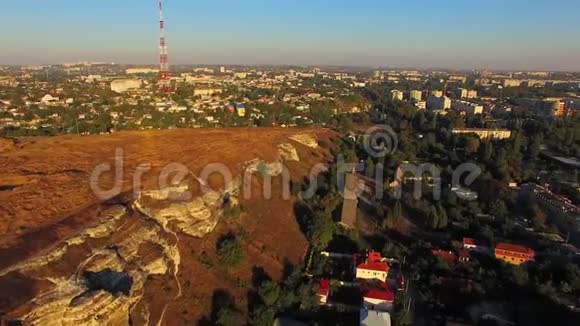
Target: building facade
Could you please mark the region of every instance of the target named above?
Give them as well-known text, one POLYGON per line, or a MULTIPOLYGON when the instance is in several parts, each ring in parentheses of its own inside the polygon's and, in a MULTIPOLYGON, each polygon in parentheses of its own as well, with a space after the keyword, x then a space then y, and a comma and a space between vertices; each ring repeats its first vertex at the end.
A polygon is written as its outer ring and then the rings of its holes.
POLYGON ((469 128, 464 129, 453 129, 451 133, 458 134, 474 134, 478 135, 482 139, 492 138, 495 139, 509 139, 511 136, 511 131, 506 129, 487 129, 469 128))
POLYGON ((392 90, 391 93, 391 100, 395 100, 402 101, 404 95, 402 91, 396 90, 392 90))
POLYGON ((422 101, 422 92, 419 90, 411 90, 410 93, 410 97, 409 95, 410 100, 412 100, 416 102, 418 102, 422 101))
POLYGON ((500 260, 515 265, 520 265, 529 261, 533 261, 535 256, 535 251, 530 248, 524 246, 506 243, 501 242, 496 245, 495 250, 495 257, 500 260))

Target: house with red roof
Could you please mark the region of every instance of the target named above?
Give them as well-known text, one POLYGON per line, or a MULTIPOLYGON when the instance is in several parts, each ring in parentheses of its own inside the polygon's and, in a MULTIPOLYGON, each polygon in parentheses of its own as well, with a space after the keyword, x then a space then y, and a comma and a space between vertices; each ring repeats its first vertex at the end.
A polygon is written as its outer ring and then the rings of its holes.
POLYGON ((470 253, 469 251, 465 249, 462 249, 458 251, 458 261, 462 263, 466 263, 470 261, 470 253))
POLYGON ((464 237, 463 240, 463 248, 467 250, 476 249, 477 249, 478 246, 475 239, 471 238, 464 237))
POLYGON ((316 291, 316 295, 319 300, 320 305, 321 304, 326 304, 328 303, 328 299, 330 295, 330 281, 325 279, 320 279, 318 287, 316 291))
POLYGON ((490 251, 488 246, 484 243, 482 243, 482 242, 472 238, 464 237, 463 240, 463 249, 471 251, 484 252, 488 252, 490 251))
POLYGON ((380 252, 370 251, 367 255, 363 262, 359 263, 357 254, 354 256, 355 262, 355 271, 356 279, 364 279, 369 280, 376 279, 381 281, 386 282, 389 270, 389 267, 385 259, 382 257, 380 252))
POLYGON ((447 251, 439 249, 434 249, 433 248, 432 253, 434 256, 442 258, 443 260, 449 264, 450 264, 454 263, 457 259, 457 256, 451 251, 447 251))
POLYGON ((511 264, 518 265, 525 263, 529 261, 533 261, 535 256, 535 251, 528 247, 520 245, 501 242, 496 245, 495 250, 495 257, 498 259, 511 264))
POLYGON ((363 299, 363 305, 365 309, 370 310, 382 311, 391 312, 393 308, 393 304, 395 297, 394 293, 391 290, 386 282, 375 280, 371 281, 362 281, 360 284, 360 288, 362 293, 363 299))

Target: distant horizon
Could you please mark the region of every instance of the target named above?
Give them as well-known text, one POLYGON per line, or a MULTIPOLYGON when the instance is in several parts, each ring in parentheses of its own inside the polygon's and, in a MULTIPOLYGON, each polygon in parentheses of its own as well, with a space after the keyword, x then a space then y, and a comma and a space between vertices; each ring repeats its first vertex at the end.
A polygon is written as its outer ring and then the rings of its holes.
MULTIPOLYGON (((580 69, 576 70, 562 70, 536 69, 497 69, 484 67, 468 68, 432 67, 408 66, 372 65, 356 64, 308 64, 286 63, 256 63, 252 64, 240 63, 171 63, 170 69, 174 66, 188 66, 211 67, 287 67, 310 68, 355 68, 373 70, 409 70, 432 71, 467 72, 479 71, 500 72, 539 72, 562 73, 580 73, 580 69)), ((68 64, 93 63, 112 64, 120 66, 128 66, 158 68, 159 63, 138 63, 106 61, 107 60, 71 60, 73 61, 55 62, 20 63, 8 64, 0 63, 0 66, 11 67, 40 66, 62 66, 68 64)))
MULTIPOLYGON (((486 69, 500 71, 580 71, 580 3, 576 0, 528 1, 523 0, 472 2, 416 0, 361 0, 357 1, 337 0, 298 0, 279 2, 264 0, 200 0, 193 2, 164 0, 164 12, 170 64, 189 61, 193 64, 332 66, 397 67, 436 68, 458 70, 486 69)), ((0 34, 0 64, 35 65, 50 62, 71 62, 90 58, 122 64, 134 62, 158 62, 159 27, 156 1, 128 0, 122 1, 30 0, 8 2, 2 5, 7 17, 0 21, 0 28, 8 32, 0 34)))

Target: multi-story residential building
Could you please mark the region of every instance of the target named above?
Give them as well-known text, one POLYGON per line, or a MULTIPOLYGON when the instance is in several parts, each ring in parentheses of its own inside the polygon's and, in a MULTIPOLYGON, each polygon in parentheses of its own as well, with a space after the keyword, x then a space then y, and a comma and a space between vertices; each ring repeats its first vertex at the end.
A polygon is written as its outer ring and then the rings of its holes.
POLYGON ((467 80, 467 78, 465 76, 461 75, 449 75, 448 79, 449 81, 465 83, 467 80))
POLYGON ((522 80, 516 79, 504 79, 503 82, 503 86, 506 87, 518 87, 522 84, 522 80))
POLYGON ((477 91, 463 88, 459 88, 458 90, 458 94, 460 98, 465 99, 470 99, 477 98, 477 91))
POLYGON ((417 109, 422 110, 426 109, 426 102, 424 101, 419 101, 414 104, 417 109))
POLYGON ((443 91, 439 90, 433 90, 429 93, 432 95, 436 97, 442 97, 443 95, 443 91))
POLYGON ((412 100, 416 102, 418 102, 422 101, 422 92, 419 90, 412 90, 411 89, 409 97, 411 101, 412 100))
POLYGON ((130 68, 125 71, 127 75, 134 74, 150 74, 159 73, 159 69, 149 68, 130 68))
POLYGON ((453 100, 452 103, 451 108, 458 111, 463 112, 467 114, 482 114, 483 112, 483 105, 478 104, 465 101, 457 100, 453 100))
POLYGON ((392 90, 391 93, 391 100, 395 100, 402 101, 403 99, 404 93, 402 91, 396 90, 392 90))
POLYGON ((511 137, 511 131, 506 129, 492 129, 470 128, 463 129, 453 129, 451 133, 458 134, 476 134, 482 139, 492 138, 497 139, 507 139, 511 137))
POLYGON ((113 80, 110 85, 111 90, 116 92, 119 93, 123 93, 128 91, 131 90, 140 88, 143 82, 139 79, 119 79, 117 80, 113 80))
POLYGON ((450 98, 445 96, 440 96, 440 97, 433 95, 431 95, 431 96, 427 98, 427 103, 426 105, 429 110, 447 110, 451 108, 451 102, 452 102, 450 98))
POLYGON ((547 98, 543 99, 529 98, 520 98, 516 100, 517 104, 523 107, 536 112, 537 114, 548 117, 560 117, 567 116, 566 103, 562 98, 547 98))
POLYGON ((213 95, 222 93, 224 91, 220 88, 207 88, 202 87, 198 88, 195 88, 193 94, 195 96, 200 96, 204 97, 211 96, 213 95))

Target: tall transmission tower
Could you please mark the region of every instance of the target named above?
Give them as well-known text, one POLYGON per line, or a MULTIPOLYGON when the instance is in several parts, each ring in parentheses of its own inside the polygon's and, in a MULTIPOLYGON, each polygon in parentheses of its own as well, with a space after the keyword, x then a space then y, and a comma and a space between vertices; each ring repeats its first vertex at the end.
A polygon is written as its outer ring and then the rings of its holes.
POLYGON ((160 67, 159 74, 160 80, 159 84, 161 89, 164 93, 171 93, 172 90, 170 81, 170 77, 168 55, 168 49, 165 34, 165 23, 163 15, 163 0, 158 0, 159 6, 159 13, 160 21, 159 19, 160 27, 160 67))

